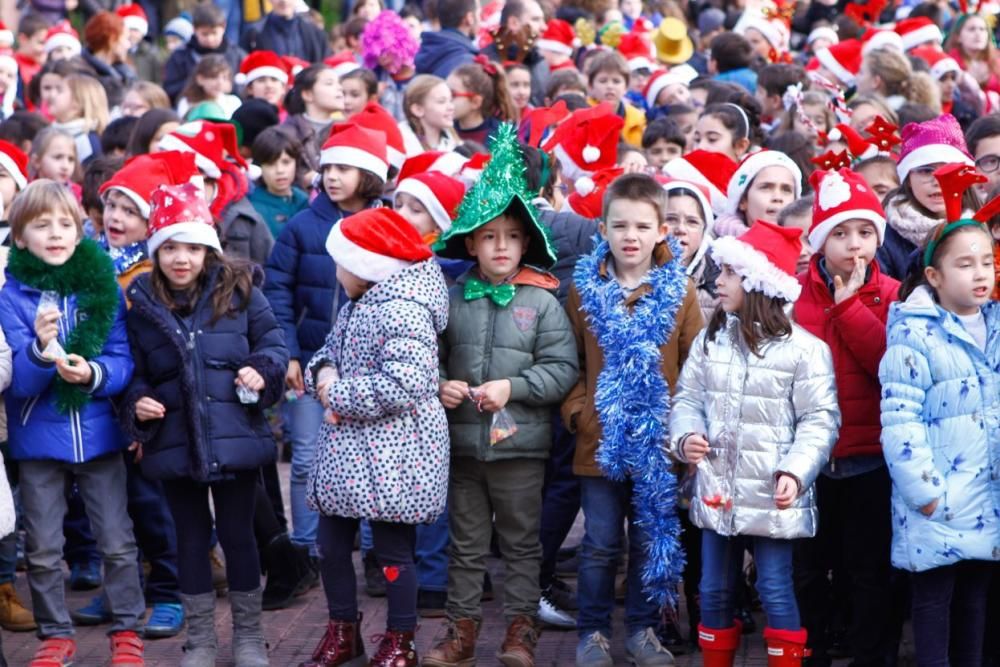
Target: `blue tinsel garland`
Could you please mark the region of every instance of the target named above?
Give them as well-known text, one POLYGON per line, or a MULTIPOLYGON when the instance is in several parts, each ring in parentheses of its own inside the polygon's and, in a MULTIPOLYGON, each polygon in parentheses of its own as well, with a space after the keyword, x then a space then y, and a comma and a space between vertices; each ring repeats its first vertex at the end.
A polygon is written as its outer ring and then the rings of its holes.
POLYGON ((666 344, 675 329, 677 312, 685 299, 687 282, 686 269, 678 258, 683 254, 676 241, 669 237, 668 243, 675 259, 650 271, 646 279, 653 289, 636 302, 630 312, 625 308, 623 291, 615 281, 603 279, 598 272, 609 251, 608 243, 597 238, 595 250, 578 261, 574 274, 574 281, 588 322, 604 355, 604 366, 598 377, 594 403, 604 432, 595 458, 608 479, 620 482, 631 476, 634 484, 633 499, 636 523, 643 527, 649 537, 646 563, 641 574, 644 589, 657 604, 676 606, 676 591, 684 566, 684 556, 680 543, 680 525, 677 515, 677 481, 665 449, 668 440, 669 388, 662 373, 660 347, 666 344))

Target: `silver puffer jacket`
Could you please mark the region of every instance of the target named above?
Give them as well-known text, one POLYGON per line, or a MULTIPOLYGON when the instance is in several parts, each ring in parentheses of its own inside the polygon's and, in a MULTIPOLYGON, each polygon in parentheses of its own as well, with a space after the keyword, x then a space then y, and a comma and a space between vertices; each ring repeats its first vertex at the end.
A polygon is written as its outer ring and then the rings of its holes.
POLYGON ((681 442, 688 433, 706 434, 711 453, 698 467, 690 513, 693 524, 726 536, 748 535, 787 539, 815 536, 817 525, 817 510, 813 484, 837 440, 840 418, 830 349, 825 343, 794 324, 791 336, 762 344, 759 358, 748 349, 740 333, 738 317, 729 314, 725 327, 705 346, 706 329, 694 341, 681 373, 670 416, 671 453, 682 461, 681 442), (777 472, 791 473, 800 483, 800 494, 790 509, 777 510, 774 500, 777 472))

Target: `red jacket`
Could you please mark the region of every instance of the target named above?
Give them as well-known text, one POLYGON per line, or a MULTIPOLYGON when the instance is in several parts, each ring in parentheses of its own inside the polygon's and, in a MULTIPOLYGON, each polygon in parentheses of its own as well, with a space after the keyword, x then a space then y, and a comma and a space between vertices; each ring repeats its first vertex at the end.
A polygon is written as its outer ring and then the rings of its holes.
POLYGON ((794 319, 802 327, 828 344, 832 352, 839 404, 842 414, 842 424, 832 456, 838 458, 881 454, 880 387, 878 372, 880 362, 886 350, 886 323, 890 304, 898 299, 899 281, 881 273, 876 260, 870 266, 871 275, 865 285, 851 298, 836 305, 818 264, 821 256, 818 252, 812 259, 808 270, 798 276, 803 289, 794 307, 794 319))

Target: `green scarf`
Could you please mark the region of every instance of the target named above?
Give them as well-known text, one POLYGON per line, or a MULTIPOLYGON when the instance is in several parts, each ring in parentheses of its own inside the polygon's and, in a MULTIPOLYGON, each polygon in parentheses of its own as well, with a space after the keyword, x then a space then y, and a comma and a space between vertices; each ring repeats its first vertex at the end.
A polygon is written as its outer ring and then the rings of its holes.
MULTIPOLYGON (((23 284, 41 291, 54 291, 65 297, 75 296, 79 317, 63 346, 68 354, 77 354, 89 361, 101 354, 117 315, 120 294, 112 260, 95 241, 85 239, 78 244, 71 258, 62 266, 50 266, 27 250, 14 247, 10 251, 7 269, 13 277, 23 284)), ((90 396, 81 385, 69 384, 57 375, 55 391, 57 409, 64 414, 81 408, 89 402, 90 396)))

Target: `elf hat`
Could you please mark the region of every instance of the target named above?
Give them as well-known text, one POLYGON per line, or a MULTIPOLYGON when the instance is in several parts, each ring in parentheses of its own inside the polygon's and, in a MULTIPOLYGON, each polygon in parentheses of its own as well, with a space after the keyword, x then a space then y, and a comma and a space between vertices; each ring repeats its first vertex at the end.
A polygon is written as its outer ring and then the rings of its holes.
POLYGON ((68 47, 73 51, 74 55, 79 55, 82 50, 82 45, 80 41, 79 36, 68 20, 62 20, 49 28, 46 34, 44 45, 45 54, 47 54, 58 48, 64 47, 68 47))
POLYGON ((99 193, 104 201, 111 190, 119 191, 135 204, 143 218, 148 220, 151 212, 150 198, 160 185, 170 184, 177 185, 187 182, 197 183, 200 178, 194 154, 180 151, 165 151, 152 154, 145 154, 136 156, 127 161, 124 166, 99 188, 99 193))
POLYGON ((861 67, 862 53, 862 44, 857 40, 852 39, 842 41, 827 48, 821 49, 815 54, 818 62, 835 76, 846 86, 852 86, 861 67))
POLYGON ((714 215, 721 215, 726 211, 728 203, 726 192, 729 184, 737 170, 738 164, 726 155, 721 153, 702 150, 697 150, 666 163, 662 170, 664 174, 672 178, 693 182, 706 188, 714 215))
POLYGON ((974 161, 969 154, 961 128, 955 118, 949 114, 943 114, 936 118, 922 123, 909 123, 903 129, 900 159, 897 165, 897 172, 901 183, 905 181, 910 172, 914 169, 934 164, 947 163, 963 163, 974 166, 974 161))
POLYGON ((147 16, 141 5, 138 4, 122 5, 116 10, 116 14, 123 19, 126 29, 135 30, 141 33, 144 38, 148 32, 149 28, 147 16))
POLYGON ((28 166, 29 160, 27 155, 19 148, 13 144, 0 139, 0 167, 7 171, 7 172, 15 182, 19 191, 26 187, 28 180, 28 166))
POLYGON ((665 70, 661 70, 654 73, 647 82, 643 90, 643 96, 646 102, 648 108, 652 109, 657 106, 656 101, 660 93, 668 86, 673 84, 684 83, 683 79, 672 71, 665 70))
POLYGON ((745 290, 761 292, 772 298, 777 297, 789 302, 795 302, 801 293, 801 286, 794 273, 801 250, 801 230, 793 227, 783 228, 769 222, 758 220, 740 237, 725 236, 713 241, 709 250, 717 265, 728 265, 743 278, 742 285, 745 290))
POLYGON ((884 240, 886 221, 884 211, 878 197, 867 184, 862 176, 845 168, 837 171, 829 171, 817 170, 809 177, 816 194, 813 204, 813 217, 808 239, 811 247, 820 252, 828 236, 839 224, 849 220, 867 220, 873 224, 877 232, 879 246, 884 240))
POLYGON ((442 173, 433 171, 419 173, 400 181, 394 192, 394 205, 400 193, 408 194, 418 200, 426 209, 437 226, 444 232, 448 231, 456 214, 459 206, 465 194, 465 188, 462 182, 457 179, 442 173))
POLYGON ((415 228, 394 210, 387 208, 364 209, 343 219, 332 228, 326 240, 326 249, 337 264, 361 279, 372 282, 381 282, 414 263, 429 259, 433 256, 429 248, 415 228))
POLYGON ((168 240, 208 246, 221 254, 222 250, 218 234, 213 224, 213 219, 201 190, 193 183, 184 183, 177 185, 160 185, 150 196, 150 211, 147 243, 149 255, 154 257, 158 248, 168 240))
POLYGON ((371 130, 381 132, 385 135, 388 161, 391 166, 397 169, 401 168, 406 159, 406 155, 403 136, 393 116, 383 107, 374 100, 366 104, 361 111, 350 118, 351 122, 371 130))
POLYGON ((863 44, 862 49, 862 56, 873 50, 879 48, 891 48, 904 53, 903 40, 894 30, 888 28, 882 29, 871 28, 863 34, 861 39, 863 44))
POLYGON ((454 151, 425 151, 406 159, 401 167, 396 182, 401 182, 413 176, 424 172, 435 171, 453 177, 458 176, 469 159, 454 151))
POLYGON ((550 138, 541 148, 546 152, 552 152, 559 161, 564 175, 574 181, 580 177, 592 174, 597 171, 615 166, 620 133, 625 121, 615 114, 610 103, 603 102, 595 106, 577 110, 556 127, 550 138))
POLYGON ((624 173, 624 168, 615 168, 600 170, 592 176, 583 178, 577 181, 575 191, 566 198, 564 208, 588 219, 594 219, 601 218, 604 196, 611 183, 624 173))
POLYGON ((849 154, 854 158, 858 160, 868 159, 879 154, 879 148, 874 144, 865 139, 853 128, 849 125, 841 123, 837 125, 828 133, 827 137, 830 142, 843 142, 847 144, 849 154))
POLYGON ((158 144, 159 150, 190 152, 194 154, 197 167, 208 178, 217 179, 221 177, 221 165, 230 159, 243 169, 247 169, 247 164, 240 154, 236 128, 229 123, 200 120, 183 124, 171 133, 163 137, 158 144))
POLYGON ((15 39, 14 33, 0 20, 0 47, 4 47, 9 48, 13 46, 15 39))
POLYGON ((837 30, 831 26, 821 26, 812 30, 807 37, 806 44, 810 45, 815 41, 819 39, 827 39, 831 44, 837 44, 840 40, 837 30))
POLYGON ((333 69, 337 77, 340 78, 348 74, 361 68, 361 66, 357 61, 353 52, 349 50, 344 50, 326 58, 323 63, 333 69))
POLYGON ((260 50, 252 52, 242 60, 239 71, 233 80, 240 85, 247 85, 259 78, 268 77, 276 79, 286 86, 289 81, 289 71, 286 63, 276 52, 260 50))
POLYGON ((782 152, 766 149, 748 155, 742 160, 728 185, 727 192, 727 213, 738 214, 740 202, 756 176, 765 168, 776 166, 784 167, 792 174, 794 185, 794 198, 798 199, 801 195, 801 172, 797 164, 782 152))
POLYGON ((644 35, 632 32, 626 34, 621 37, 617 50, 626 60, 630 71, 633 72, 644 69, 649 70, 654 69, 655 63, 653 58, 654 54, 651 44, 644 35))
POLYGON ((943 42, 943 36, 939 27, 928 17, 904 18, 896 24, 895 29, 902 39, 904 50, 908 51, 927 42, 933 42, 939 45, 943 42))
POLYGON ((559 19, 552 19, 547 22, 546 27, 534 44, 536 48, 567 56, 572 56, 575 47, 579 45, 579 41, 572 26, 566 21, 559 19))
POLYGON ((332 129, 329 137, 322 147, 320 158, 321 168, 330 165, 345 165, 368 171, 379 177, 382 181, 386 181, 389 167, 385 134, 381 132, 366 128, 352 122, 336 124, 332 129))
POLYGON ((930 74, 935 80, 939 80, 948 73, 954 72, 959 75, 962 70, 956 60, 936 47, 932 46, 924 46, 912 50, 911 55, 922 59, 930 66, 930 74))

